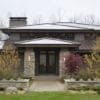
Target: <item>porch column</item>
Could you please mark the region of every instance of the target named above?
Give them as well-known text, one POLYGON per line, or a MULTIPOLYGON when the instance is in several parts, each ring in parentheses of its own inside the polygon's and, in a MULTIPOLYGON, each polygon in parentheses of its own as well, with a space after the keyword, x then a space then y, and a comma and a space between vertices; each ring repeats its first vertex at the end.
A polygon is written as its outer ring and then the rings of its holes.
POLYGON ((61 49, 60 54, 59 61, 60 59, 59 64, 59 76, 60 78, 64 76, 65 76, 64 67, 65 69, 65 57, 66 57, 71 53, 66 49, 61 49))
POLYGON ((24 54, 24 76, 27 77, 34 77, 35 73, 35 53, 33 49, 31 48, 26 48, 24 54))

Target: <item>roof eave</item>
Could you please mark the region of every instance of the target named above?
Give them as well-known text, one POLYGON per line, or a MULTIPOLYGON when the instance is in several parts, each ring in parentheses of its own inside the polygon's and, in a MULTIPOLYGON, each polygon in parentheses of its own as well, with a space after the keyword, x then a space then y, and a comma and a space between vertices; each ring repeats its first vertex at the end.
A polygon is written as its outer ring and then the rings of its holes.
POLYGON ((69 32, 81 32, 79 31, 83 32, 87 32, 100 31, 100 30, 88 29, 15 29, 5 28, 1 28, 0 30, 2 30, 2 31, 7 33, 8 32, 39 32, 37 31, 42 32, 44 31, 47 32, 45 31, 49 32, 47 31, 52 32, 52 31, 55 32, 53 31, 60 32, 64 32, 62 31, 66 32, 64 31, 69 32))
POLYGON ((19 44, 15 43, 16 46, 19 47, 79 47, 81 45, 79 44, 19 44))

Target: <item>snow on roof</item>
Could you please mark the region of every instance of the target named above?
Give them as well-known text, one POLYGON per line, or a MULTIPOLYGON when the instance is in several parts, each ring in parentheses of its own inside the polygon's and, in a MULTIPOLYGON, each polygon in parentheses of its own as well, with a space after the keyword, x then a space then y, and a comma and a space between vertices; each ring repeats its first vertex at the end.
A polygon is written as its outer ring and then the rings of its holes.
POLYGON ((76 26, 78 27, 74 26, 66 25, 62 25, 54 23, 46 23, 42 24, 30 25, 18 27, 12 27, 9 29, 57 29, 61 30, 62 29, 66 30, 71 29, 77 30, 78 29, 85 29, 87 28, 83 28, 76 26))
POLYGON ((78 42, 74 42, 66 40, 57 39, 53 38, 36 38, 38 39, 28 40, 23 41, 15 42, 15 44, 34 44, 35 45, 40 44, 44 44, 48 45, 52 44, 57 45, 61 44, 65 45, 78 44, 80 43, 78 42))
POLYGON ((86 24, 79 23, 65 22, 57 22, 55 23, 46 23, 38 24, 30 25, 22 26, 16 27, 18 26, 14 27, 10 27, 10 29, 46 29, 44 30, 49 29, 51 30, 54 29, 63 30, 61 29, 68 30, 68 29, 71 30, 69 29, 76 30, 83 30, 87 29, 100 30, 100 25, 96 25, 86 24))
POLYGON ((70 26, 74 27, 85 28, 89 29, 100 30, 100 25, 88 24, 78 23, 66 22, 56 22, 57 26, 58 25, 70 26))

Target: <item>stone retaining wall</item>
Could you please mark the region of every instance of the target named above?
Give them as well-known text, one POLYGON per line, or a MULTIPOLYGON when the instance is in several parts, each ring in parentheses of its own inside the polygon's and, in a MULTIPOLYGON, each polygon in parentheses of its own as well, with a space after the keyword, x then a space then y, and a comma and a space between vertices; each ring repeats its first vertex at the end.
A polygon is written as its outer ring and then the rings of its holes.
POLYGON ((75 89, 83 87, 93 87, 94 88, 100 86, 100 81, 76 81, 66 80, 65 78, 65 86, 67 90, 70 89, 75 89))
POLYGON ((9 87, 12 87, 21 88, 25 90, 27 90, 29 87, 29 79, 24 79, 16 80, 10 79, 12 80, 7 80, 3 79, 5 80, 0 80, 0 88, 4 88, 5 89, 9 87))

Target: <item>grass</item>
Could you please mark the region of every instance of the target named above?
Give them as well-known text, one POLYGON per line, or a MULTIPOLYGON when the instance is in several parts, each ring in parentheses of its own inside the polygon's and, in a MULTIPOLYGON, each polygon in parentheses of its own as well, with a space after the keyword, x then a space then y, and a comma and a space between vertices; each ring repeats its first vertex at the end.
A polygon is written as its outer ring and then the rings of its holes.
POLYGON ((35 93, 31 93, 20 95, 0 95, 0 100, 100 100, 100 95, 95 94, 97 95, 89 94, 71 94, 64 92, 33 92, 35 93))

